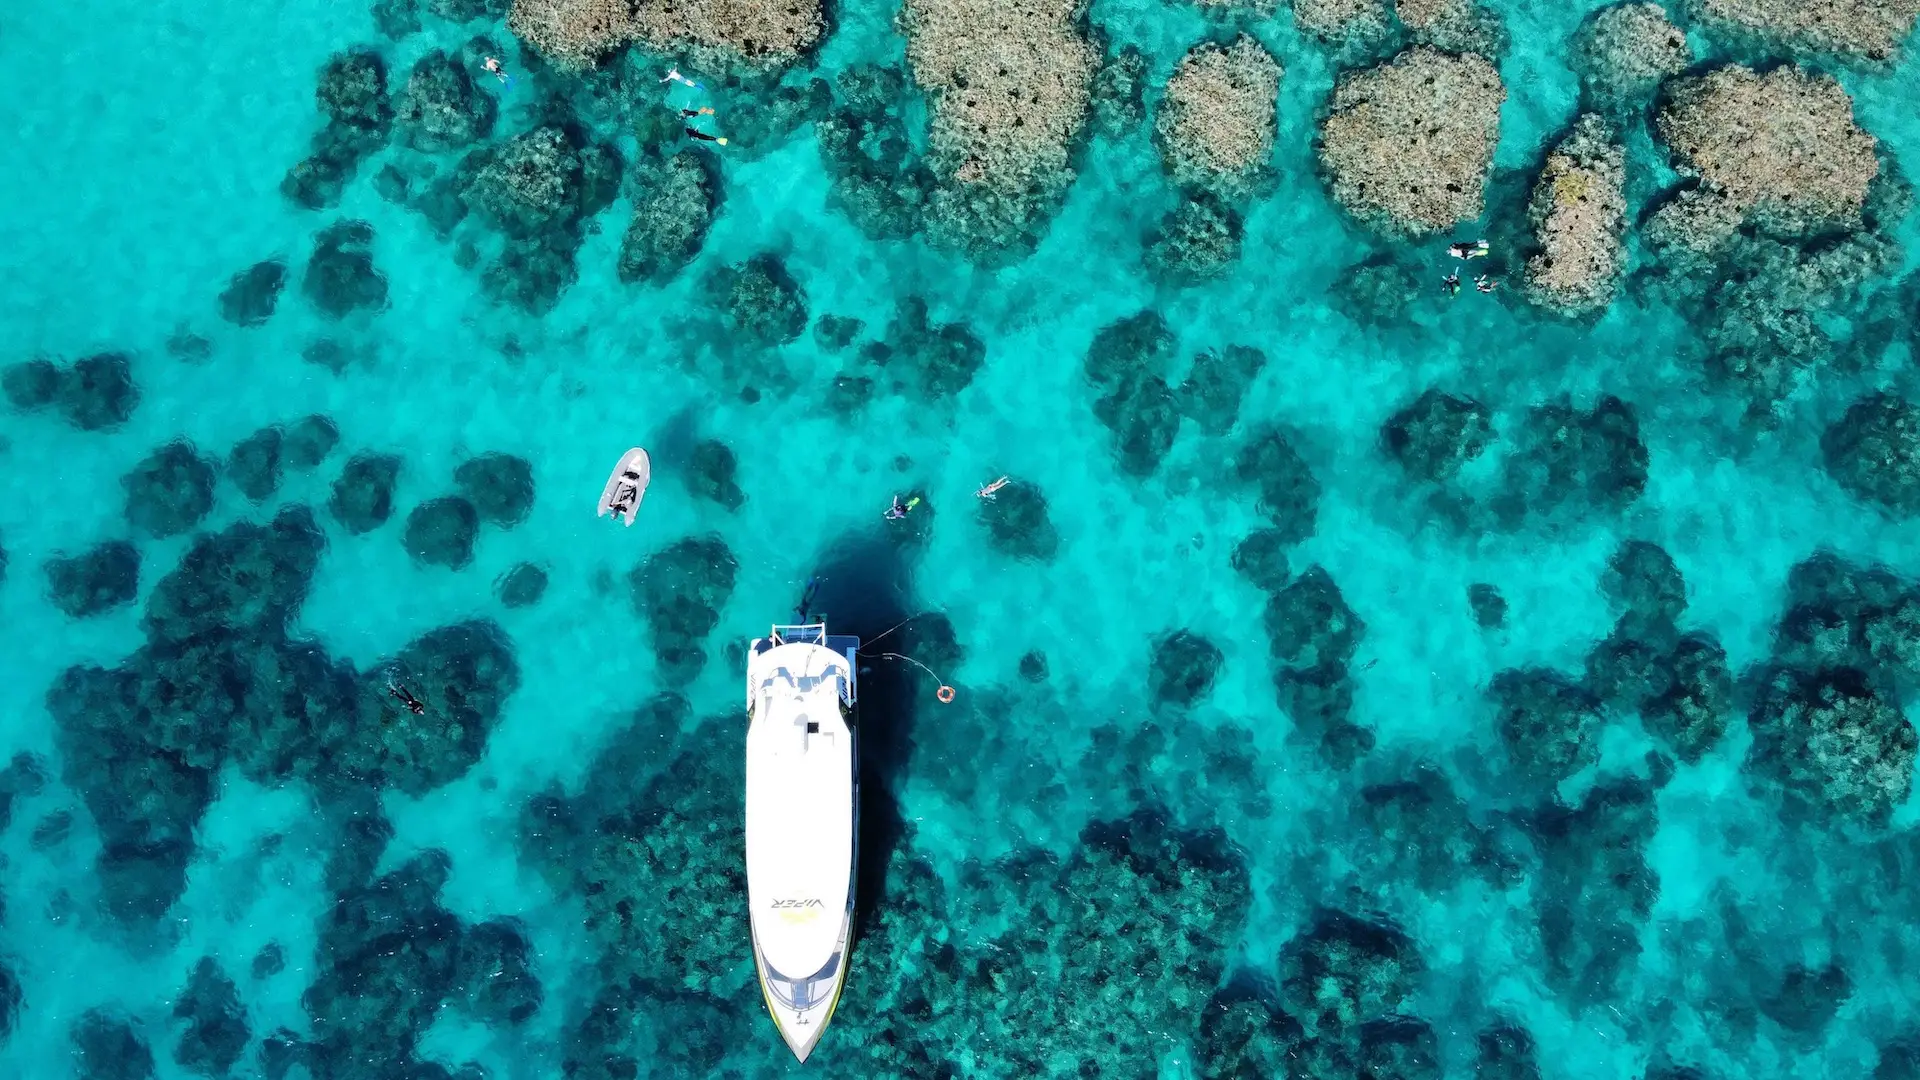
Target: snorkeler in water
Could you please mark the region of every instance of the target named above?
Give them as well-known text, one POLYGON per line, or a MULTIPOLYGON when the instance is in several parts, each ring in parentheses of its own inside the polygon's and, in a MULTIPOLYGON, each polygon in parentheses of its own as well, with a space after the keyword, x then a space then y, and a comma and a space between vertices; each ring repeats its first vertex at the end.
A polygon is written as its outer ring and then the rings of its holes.
POLYGON ((670 82, 682 84, 690 88, 699 89, 700 84, 684 76, 675 69, 671 69, 660 81, 664 83, 670 82))
POLYGON ((1449 297, 1453 297, 1457 295, 1461 287, 1460 275, 1456 272, 1451 274, 1443 280, 1443 286, 1446 290, 1449 297))
POLYGON ((1483 294, 1492 294, 1498 286, 1498 279, 1483 274, 1476 277, 1475 282, 1477 291, 1483 294))
POLYGON ((1467 260, 1479 257, 1486 257, 1489 253, 1489 244, 1485 239, 1472 242, 1455 242, 1449 246, 1448 251, 1451 256, 1458 259, 1467 260))
POLYGON ((1010 481, 1009 477, 1003 476, 976 491, 977 497, 991 500, 995 498, 997 492, 1006 486, 1010 481))
POLYGON ((818 592, 819 582, 818 577, 810 577, 804 589, 799 603, 795 609, 795 623, 806 623, 810 617, 810 613, 818 592))
POLYGON ((424 715, 426 708, 425 703, 409 691, 406 687, 390 681, 387 689, 390 696, 402 702, 407 709, 414 715, 424 715))
POLYGON ((909 512, 919 505, 921 501, 920 496, 912 496, 904 505, 897 495, 893 497, 891 506, 883 515, 889 520, 900 520, 905 518, 909 512))
POLYGON ((687 135, 697 140, 716 143, 722 146, 727 145, 728 141, 726 137, 718 137, 698 130, 688 125, 684 130, 687 135))

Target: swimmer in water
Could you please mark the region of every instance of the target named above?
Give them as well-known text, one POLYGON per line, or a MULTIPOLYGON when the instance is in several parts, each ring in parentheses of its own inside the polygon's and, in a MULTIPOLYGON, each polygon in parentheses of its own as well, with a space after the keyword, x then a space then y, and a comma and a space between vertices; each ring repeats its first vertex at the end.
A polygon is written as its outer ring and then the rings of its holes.
POLYGON ((1498 280, 1482 273, 1475 280, 1476 290, 1483 294, 1492 294, 1498 286, 1498 280))
POLYGON ((692 118, 704 115, 714 115, 714 110, 710 107, 704 107, 697 109, 683 109, 679 111, 682 118, 692 118))
POLYGON ((903 505, 896 494, 892 501, 892 506, 886 511, 884 516, 889 520, 897 520, 904 519, 912 509, 916 507, 921 501, 920 497, 914 496, 903 505))
POLYGON ((816 577, 811 577, 806 585, 799 603, 795 609, 795 622, 805 624, 810 617, 809 613, 816 597, 820 580, 816 577))
POLYGON ((687 135, 697 140, 716 143, 722 146, 727 145, 728 141, 725 137, 719 137, 702 132, 690 126, 684 128, 687 135))
POLYGON ((1469 260, 1478 257, 1486 257, 1489 253, 1489 243, 1483 239, 1472 243, 1462 242, 1457 242, 1450 245, 1448 251, 1451 256, 1458 259, 1469 260))
POLYGON ((398 685, 390 680, 388 688, 389 695, 397 700, 401 701, 410 712, 415 715, 424 715, 426 708, 425 703, 418 698, 403 686, 398 685))
POLYGON ((682 84, 690 88, 699 89, 700 84, 684 76, 675 69, 671 69, 660 81, 664 83, 677 83, 682 84))
POLYGON ((1005 487, 1010 481, 1008 477, 1003 476, 976 491, 976 496, 980 498, 993 499, 998 491, 1005 487))
POLYGON ((1451 274, 1443 280, 1443 286, 1447 291, 1449 297, 1453 297, 1457 295, 1461 287, 1461 281, 1458 272, 1451 274))
POLYGON ((495 75, 498 80, 503 83, 509 82, 510 78, 497 58, 489 56, 484 59, 483 67, 489 72, 495 75))

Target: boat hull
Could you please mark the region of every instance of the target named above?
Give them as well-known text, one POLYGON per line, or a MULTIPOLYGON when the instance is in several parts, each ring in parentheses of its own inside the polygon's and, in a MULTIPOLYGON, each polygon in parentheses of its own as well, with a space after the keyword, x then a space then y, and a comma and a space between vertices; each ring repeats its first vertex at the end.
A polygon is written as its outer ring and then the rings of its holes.
POLYGON ((772 636, 754 641, 749 649, 746 820, 747 885, 755 969, 765 1005, 784 1042, 803 1063, 817 1047, 844 991, 853 936, 859 800, 855 638, 828 638, 823 625, 776 627, 772 636))

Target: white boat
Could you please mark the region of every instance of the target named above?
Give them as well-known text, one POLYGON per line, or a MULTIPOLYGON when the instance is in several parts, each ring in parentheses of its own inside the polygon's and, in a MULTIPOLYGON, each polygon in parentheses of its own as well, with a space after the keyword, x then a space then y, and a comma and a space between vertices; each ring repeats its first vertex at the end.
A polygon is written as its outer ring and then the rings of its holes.
POLYGON ((769 636, 753 640, 748 652, 745 819, 746 870, 755 965, 765 1002, 784 1041, 803 1063, 817 1045, 844 988, 853 926, 858 817, 857 686, 857 637, 828 635, 824 624, 774 626, 769 636))
POLYGON ((598 516, 613 515, 617 518, 624 518, 625 525, 631 527, 650 481, 650 460, 646 450, 635 447, 626 452, 608 479, 599 504, 598 516))

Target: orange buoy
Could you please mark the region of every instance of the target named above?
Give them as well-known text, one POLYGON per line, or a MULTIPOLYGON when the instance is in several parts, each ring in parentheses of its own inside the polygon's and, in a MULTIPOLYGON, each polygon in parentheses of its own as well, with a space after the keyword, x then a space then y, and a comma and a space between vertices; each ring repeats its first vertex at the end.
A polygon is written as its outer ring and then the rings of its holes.
POLYGON ((955 692, 953 687, 946 685, 941 685, 937 692, 937 699, 942 703, 951 703, 955 697, 955 692))

